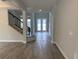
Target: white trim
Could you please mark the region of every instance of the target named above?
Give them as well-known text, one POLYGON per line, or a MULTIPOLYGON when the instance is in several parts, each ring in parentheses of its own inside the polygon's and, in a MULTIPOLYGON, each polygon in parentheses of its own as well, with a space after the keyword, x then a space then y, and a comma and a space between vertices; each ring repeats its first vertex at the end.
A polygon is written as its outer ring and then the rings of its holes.
POLYGON ((51 41, 52 45, 54 43, 52 39, 51 41))
POLYGON ((26 41, 22 40, 0 40, 0 42, 19 42, 26 43, 26 41))
POLYGON ((59 43, 58 45, 55 41, 54 44, 56 44, 56 45, 65 58, 65 59, 69 59, 64 52, 59 45, 59 43))

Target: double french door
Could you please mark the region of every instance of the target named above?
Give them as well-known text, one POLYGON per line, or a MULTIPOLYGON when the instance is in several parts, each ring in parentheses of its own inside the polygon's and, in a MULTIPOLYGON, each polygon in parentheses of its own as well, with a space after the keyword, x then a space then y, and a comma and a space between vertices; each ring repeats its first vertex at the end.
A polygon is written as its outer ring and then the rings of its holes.
POLYGON ((36 20, 36 31, 42 31, 40 32, 45 31, 49 30, 47 28, 47 19, 45 18, 40 19, 42 18, 40 18, 36 20))

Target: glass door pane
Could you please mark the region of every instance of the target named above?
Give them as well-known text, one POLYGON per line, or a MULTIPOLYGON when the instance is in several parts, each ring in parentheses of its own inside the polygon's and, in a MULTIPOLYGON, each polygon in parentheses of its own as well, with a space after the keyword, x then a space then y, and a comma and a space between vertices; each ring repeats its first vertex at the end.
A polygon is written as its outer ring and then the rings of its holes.
POLYGON ((37 31, 41 31, 41 19, 37 19, 37 31))
POLYGON ((42 31, 46 31, 47 29, 46 22, 47 20, 46 19, 42 19, 42 31))

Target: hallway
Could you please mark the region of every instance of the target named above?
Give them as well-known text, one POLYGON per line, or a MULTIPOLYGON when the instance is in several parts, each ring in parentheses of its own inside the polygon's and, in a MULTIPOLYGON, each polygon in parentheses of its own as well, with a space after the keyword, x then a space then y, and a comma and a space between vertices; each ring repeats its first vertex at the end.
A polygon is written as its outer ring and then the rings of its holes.
POLYGON ((0 0, 0 59, 78 59, 78 0, 0 0), (28 31, 28 27, 30 28, 28 31), (46 33, 47 32, 49 33, 46 33))
POLYGON ((36 41, 33 45, 32 47, 35 48, 33 50, 35 54, 36 58, 37 59, 64 59, 64 58, 56 46, 57 45, 53 45, 51 42, 50 36, 49 36, 48 32, 37 32, 36 35, 36 41))
POLYGON ((48 33, 44 32, 37 32, 36 35, 36 41, 34 42, 28 43, 27 46, 25 44, 21 43, 0 43, 0 59, 64 59, 64 58, 58 49, 55 45, 51 44, 48 33))

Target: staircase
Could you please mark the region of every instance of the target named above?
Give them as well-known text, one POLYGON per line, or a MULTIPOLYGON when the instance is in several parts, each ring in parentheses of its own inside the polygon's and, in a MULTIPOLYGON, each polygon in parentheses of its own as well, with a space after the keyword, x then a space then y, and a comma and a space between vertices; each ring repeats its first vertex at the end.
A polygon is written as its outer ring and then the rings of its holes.
POLYGON ((9 25, 19 32, 22 33, 23 33, 23 27, 22 29, 21 24, 23 24, 23 21, 20 20, 22 19, 20 19, 9 11, 8 12, 9 25))

